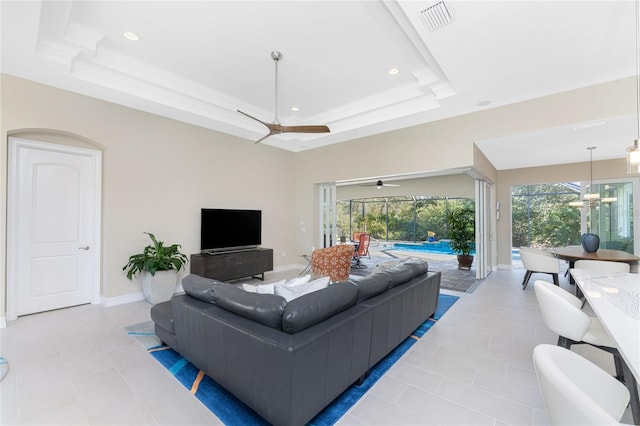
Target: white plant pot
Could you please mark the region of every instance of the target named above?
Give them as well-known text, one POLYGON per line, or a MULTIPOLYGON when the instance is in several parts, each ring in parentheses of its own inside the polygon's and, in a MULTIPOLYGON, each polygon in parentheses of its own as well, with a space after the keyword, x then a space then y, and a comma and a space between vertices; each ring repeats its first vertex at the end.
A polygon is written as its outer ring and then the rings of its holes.
POLYGON ((156 304, 170 300, 174 293, 177 283, 177 270, 170 270, 168 271, 157 271, 154 276, 147 272, 142 272, 140 276, 144 297, 150 304, 156 304))

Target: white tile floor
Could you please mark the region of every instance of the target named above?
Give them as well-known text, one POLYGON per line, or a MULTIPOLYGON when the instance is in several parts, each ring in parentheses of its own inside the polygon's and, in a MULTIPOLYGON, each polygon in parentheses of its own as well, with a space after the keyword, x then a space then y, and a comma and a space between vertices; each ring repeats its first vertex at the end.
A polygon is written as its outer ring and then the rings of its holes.
MULTIPOLYGON (((461 298, 432 329, 339 421, 338 425, 547 425, 543 400, 539 392, 531 359, 532 350, 539 343, 555 343, 557 338, 541 323, 532 285, 522 292, 520 284, 524 270, 496 271, 471 294, 449 292, 461 298)), ((83 306, 19 318, 0 331, 0 354, 11 363, 10 373, 0 384, 0 425, 202 425, 220 424, 219 420, 145 352, 140 345, 123 330, 124 326, 148 320, 150 306, 145 301, 107 308, 97 305, 83 306)), ((613 373, 613 363, 609 355, 592 348, 574 349, 613 373)), ((296 274, 289 271, 267 275, 267 280, 276 280, 283 274, 296 274)), ((573 290, 566 280, 561 280, 563 288, 573 290)), ((632 423, 628 412, 623 420, 632 423)))

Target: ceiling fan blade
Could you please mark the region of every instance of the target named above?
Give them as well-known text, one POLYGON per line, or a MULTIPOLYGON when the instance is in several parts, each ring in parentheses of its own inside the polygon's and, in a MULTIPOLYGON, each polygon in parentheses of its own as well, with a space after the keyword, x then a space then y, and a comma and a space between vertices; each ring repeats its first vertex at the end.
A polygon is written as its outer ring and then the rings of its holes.
POLYGON ((269 128, 270 128, 270 124, 263 121, 251 115, 239 110, 236 111, 260 123, 264 125, 269 128))
POLYGON ((299 126, 279 126, 283 132, 294 133, 329 133, 330 131, 329 127, 325 125, 303 125, 299 126))
POLYGON ((266 135, 262 137, 255 142, 255 144, 257 144, 261 142, 265 139, 274 134, 274 133, 271 132, 266 135))
POLYGON ((264 125, 269 129, 269 133, 256 141, 255 144, 262 142, 263 140, 272 135, 281 133, 283 132, 276 128, 279 127, 279 126, 268 123, 261 120, 242 111, 238 110, 236 111, 264 125))
POLYGON ((262 137, 255 142, 255 144, 259 143, 268 137, 273 135, 282 133, 282 131, 273 127, 275 126, 267 123, 265 123, 269 129, 270 130, 268 134, 262 137))
POLYGON ((236 111, 264 125, 269 129, 269 133, 255 142, 256 144, 262 141, 271 135, 285 133, 329 133, 330 131, 329 127, 325 125, 311 125, 289 126, 285 126, 281 125, 278 119, 278 63, 282 56, 281 52, 273 51, 271 53, 271 57, 274 61, 275 67, 275 117, 273 123, 267 123, 251 115, 239 110, 236 111))

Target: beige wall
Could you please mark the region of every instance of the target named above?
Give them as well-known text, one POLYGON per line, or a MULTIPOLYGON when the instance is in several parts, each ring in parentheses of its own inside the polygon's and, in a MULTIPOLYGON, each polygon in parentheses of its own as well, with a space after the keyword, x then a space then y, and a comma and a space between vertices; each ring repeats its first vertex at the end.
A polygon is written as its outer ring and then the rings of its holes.
MULTIPOLYGON (((2 231, 0 245, 5 248, 6 175, 7 136, 21 134, 23 129, 49 129, 60 133, 48 139, 68 143, 65 133, 78 135, 103 151, 102 246, 102 296, 115 297, 141 291, 138 283, 127 280, 121 269, 130 255, 138 252, 149 242, 143 232, 148 230, 167 243, 180 243, 186 255, 199 251, 199 216, 201 207, 262 209, 263 213, 263 246, 273 248, 275 267, 299 262, 295 245, 294 204, 295 191, 294 157, 292 153, 161 117, 2 74, 0 169, 2 192, 2 231)), ((5 273, 0 278, 0 318, 5 312, 5 273)), ((7 269, 2 255, 2 272, 7 269)), ((24 136, 35 136, 33 132, 24 136)))
MULTIPOLYGON (((0 151, 0 185, 3 189, 0 212, 0 244, 5 248, 6 174, 7 135, 22 129, 47 129, 78 135, 103 150, 103 296, 113 297, 139 291, 138 284, 128 282, 120 270, 129 254, 136 252, 146 243, 142 231, 154 232, 165 241, 181 243, 188 254, 199 250, 198 215, 200 207, 261 208, 264 213, 263 246, 275 248, 275 266, 299 262, 298 256, 317 243, 318 215, 317 184, 345 180, 470 170, 496 183, 497 201, 509 205, 508 187, 515 181, 537 183, 538 176, 552 176, 544 168, 532 175, 522 170, 496 172, 474 145, 475 141, 572 123, 635 113, 635 80, 630 78, 457 117, 376 135, 295 154, 160 117, 1 74, 0 151)), ((497 229, 496 245, 500 248, 498 263, 507 263, 510 235, 502 217, 497 229)), ((585 166, 560 166, 567 180, 584 179, 585 166)), ((5 273, 0 278, 0 316, 5 313, 5 273)), ((613 163, 606 167, 610 174, 624 173, 624 165, 613 163)), ((0 256, 1 268, 5 270, 5 256, 0 256)), ((605 176, 605 171, 593 170, 596 176, 605 176)), ((502 208, 501 215, 511 215, 502 208)))
POLYGON ((318 208, 313 188, 315 184, 362 178, 374 178, 397 175, 418 174, 448 170, 462 170, 470 168, 473 164, 472 142, 471 133, 464 130, 463 126, 455 125, 458 122, 469 124, 469 116, 446 120, 427 125, 417 126, 349 141, 345 144, 337 144, 298 153, 296 157, 296 195, 298 222, 313 225, 312 227, 307 226, 307 232, 299 232, 298 237, 299 247, 304 248, 321 245, 316 231, 319 227, 318 208))
POLYGON ((374 186, 361 186, 361 184, 356 184, 341 186, 337 186, 337 200, 345 200, 358 198, 396 196, 427 196, 439 198, 444 197, 461 197, 474 199, 475 195, 475 183, 473 178, 465 174, 453 174, 449 175, 399 180, 387 181, 390 183, 400 185, 397 187, 384 187, 379 190, 374 186))
POLYGON ((477 177, 490 183, 496 183, 497 179, 497 172, 493 165, 479 148, 474 144, 473 149, 474 164, 474 168, 477 177))
MULTIPOLYGON (((298 222, 306 224, 306 232, 298 232, 298 246, 302 248, 318 244, 316 232, 309 232, 318 228, 318 209, 313 189, 316 183, 432 172, 471 169, 475 176, 482 176, 495 184, 496 200, 501 203, 501 218, 491 231, 495 237, 495 247, 499 248, 497 264, 510 264, 510 234, 504 217, 510 217, 510 212, 502 207, 510 205, 510 199, 503 190, 511 184, 502 182, 504 173, 497 172, 474 145, 475 141, 586 121, 635 113, 635 81, 633 77, 607 83, 531 100, 507 106, 484 110, 475 113, 354 140, 346 144, 338 144, 298 153, 296 157, 296 213, 298 222)), ((567 180, 584 180, 584 165, 566 166, 559 166, 568 173, 567 180)), ((624 175, 625 167, 622 161, 605 165, 611 175, 624 175)), ((511 176, 519 176, 522 172, 522 180, 536 183, 537 177, 528 175, 520 170, 513 170, 511 176)), ((542 168, 539 176, 554 176, 542 168)), ((491 210, 495 218, 495 204, 491 210)))

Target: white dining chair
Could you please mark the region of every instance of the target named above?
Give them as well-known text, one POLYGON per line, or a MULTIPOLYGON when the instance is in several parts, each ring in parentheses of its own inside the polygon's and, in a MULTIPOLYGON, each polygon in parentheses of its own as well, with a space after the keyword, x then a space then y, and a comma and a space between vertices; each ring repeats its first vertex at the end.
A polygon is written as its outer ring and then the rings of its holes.
MULTIPOLYGON (((621 273, 630 273, 630 265, 625 262, 620 262, 596 260, 590 260, 584 259, 582 260, 578 260, 574 262, 574 269, 580 269, 595 270, 604 272, 621 273)), ((579 288, 576 284, 575 291, 575 295, 583 300, 583 307, 585 302, 585 301, 579 288)))
POLYGON ((631 396, 631 403, 634 419, 640 419, 640 403, 636 381, 629 368, 622 358, 615 344, 597 317, 590 316, 581 309, 582 301, 565 290, 546 281, 536 280, 533 285, 542 318, 546 326, 558 335, 558 345, 568 349, 575 344, 589 344, 612 354, 616 372, 616 379, 623 383, 629 391, 631 396))
POLYGON ((533 361, 537 378, 545 404, 550 425, 611 425, 618 424, 623 415, 630 400, 630 394, 626 387, 596 365, 579 355, 564 348, 547 344, 542 344, 535 347, 533 353, 533 361))
POLYGON ((578 269, 582 269, 597 270, 607 272, 613 272, 630 273, 630 264, 623 262, 606 261, 598 260, 577 260, 574 264, 574 268, 578 269))
POLYGON ((519 251, 521 260, 526 271, 522 284, 522 289, 525 290, 532 273, 546 273, 552 275, 553 281, 556 285, 559 285, 560 264, 557 258, 551 253, 547 251, 530 247, 520 247, 519 251))

